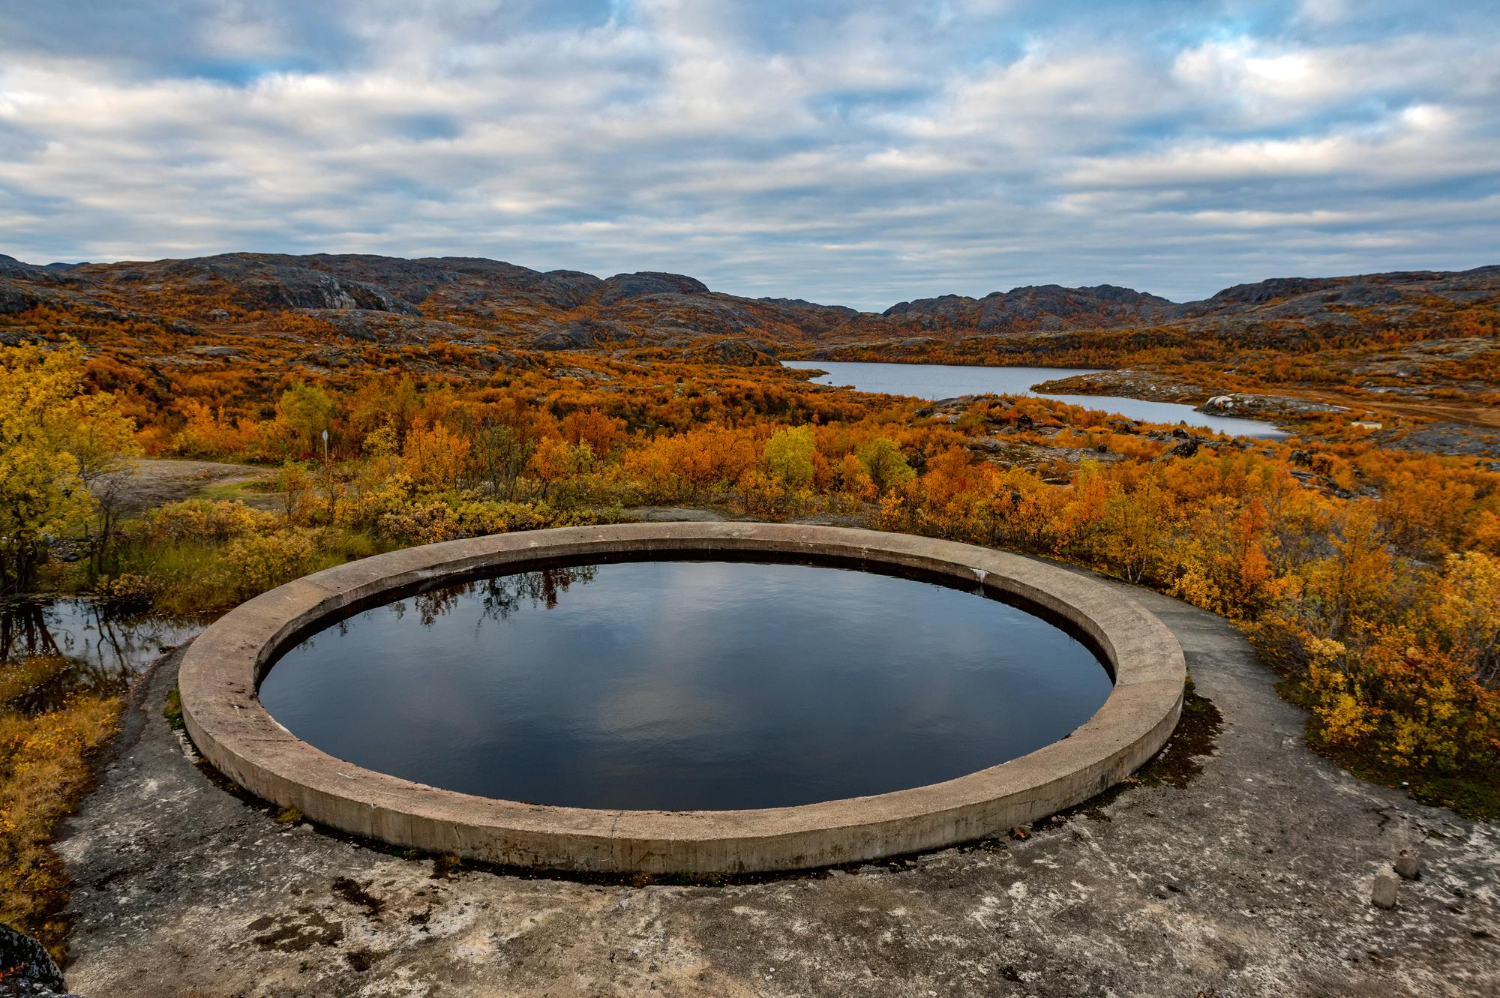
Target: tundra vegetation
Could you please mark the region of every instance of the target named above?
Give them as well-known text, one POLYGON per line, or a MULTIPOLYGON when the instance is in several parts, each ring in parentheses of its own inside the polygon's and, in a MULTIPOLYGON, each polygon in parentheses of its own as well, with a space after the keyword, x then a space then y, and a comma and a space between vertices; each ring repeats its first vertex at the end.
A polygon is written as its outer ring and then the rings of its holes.
MULTIPOLYGON (((769 520, 818 514, 1069 561, 1168 593, 1238 621, 1309 715, 1309 744, 1357 772, 1477 816, 1500 815, 1500 475, 1486 457, 1401 450, 1386 433, 1421 420, 1385 410, 1382 429, 1354 425, 1361 410, 1310 416, 1285 441, 1243 440, 1146 424, 1038 398, 981 396, 938 404, 813 386, 799 373, 708 348, 723 341, 707 335, 690 352, 639 343, 622 350, 552 352, 446 340, 354 344, 323 318, 290 310, 247 311, 226 299, 206 302, 242 328, 227 357, 181 361, 201 333, 115 313, 104 321, 65 303, 36 301, 0 322, 22 332, 0 348, 0 580, 5 595, 83 594, 119 610, 208 615, 310 571, 397 547, 489 533, 611 521, 645 504, 698 505, 769 520), (234 461, 271 469, 274 488, 256 495, 175 502, 121 516, 125 462, 138 455, 234 461)), ((120 702, 91 692, 42 702, 26 696, 64 665, 53 655, 0 666, 0 919, 59 944, 60 864, 46 847, 55 825, 89 783, 89 755, 109 738, 120 702)), ((1004 361, 1159 363, 1201 380, 1211 359, 1197 357, 1199 339, 1165 332, 1134 342, 1115 333, 1079 334, 1061 354, 1001 356, 1004 361)), ((1262 338, 1237 367, 1242 388, 1317 369, 1358 396, 1346 373, 1375 349, 1341 333, 1308 355, 1262 338)), ((1473 386, 1499 383, 1494 349, 1439 359, 1436 373, 1473 386)), ((1494 337, 1493 313, 1464 309, 1446 331, 1456 338, 1494 337)), ((1426 326, 1378 345, 1385 351, 1444 337, 1426 326)), ((944 340, 921 359, 975 359, 944 340)))

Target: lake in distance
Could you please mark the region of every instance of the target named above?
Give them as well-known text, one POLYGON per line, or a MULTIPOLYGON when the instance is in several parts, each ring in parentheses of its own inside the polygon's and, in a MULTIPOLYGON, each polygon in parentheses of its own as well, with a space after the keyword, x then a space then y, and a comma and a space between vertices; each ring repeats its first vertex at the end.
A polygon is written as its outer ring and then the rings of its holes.
POLYGON ((1046 398, 1089 409, 1118 414, 1137 420, 1209 429, 1232 435, 1280 440, 1287 434, 1268 422, 1200 413, 1187 404, 1157 402, 1111 396, 1044 394, 1030 390, 1033 384, 1074 375, 1100 373, 1097 369, 939 365, 896 363, 795 360, 782 362, 785 367, 822 370, 829 373, 814 379, 814 383, 851 387, 861 391, 903 395, 932 400, 987 393, 1025 395, 1046 398))

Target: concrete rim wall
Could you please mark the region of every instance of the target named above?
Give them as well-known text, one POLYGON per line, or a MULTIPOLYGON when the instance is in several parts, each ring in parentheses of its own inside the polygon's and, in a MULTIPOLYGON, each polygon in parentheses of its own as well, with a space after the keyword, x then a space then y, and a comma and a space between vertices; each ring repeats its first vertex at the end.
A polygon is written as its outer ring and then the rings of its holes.
POLYGON ((803 869, 933 849, 997 834, 1083 801, 1122 780, 1161 748, 1179 720, 1186 671, 1182 650, 1166 626, 1140 605, 1093 578, 1018 555, 930 538, 855 529, 751 523, 666 523, 567 528, 490 536, 406 549, 325 570, 254 598, 225 615, 195 640, 181 662, 179 684, 185 724, 200 752, 225 775, 257 795, 336 829, 385 842, 499 864, 582 872, 711 874, 803 869), (1089 635, 1113 667, 1115 688, 1100 709, 1071 735, 1020 758, 946 782, 878 795, 783 808, 730 811, 593 810, 518 803, 437 789, 344 763, 297 739, 270 716, 255 696, 259 679, 288 641, 321 620, 392 591, 493 570, 519 570, 534 561, 655 553, 783 555, 790 559, 840 559, 948 575, 1058 614, 1089 635))

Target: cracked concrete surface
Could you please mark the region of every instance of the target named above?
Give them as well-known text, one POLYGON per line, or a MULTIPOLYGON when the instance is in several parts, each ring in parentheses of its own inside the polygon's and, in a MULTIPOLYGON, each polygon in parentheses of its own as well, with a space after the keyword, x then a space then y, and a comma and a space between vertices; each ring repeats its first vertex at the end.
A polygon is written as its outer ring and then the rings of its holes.
POLYGON ((1276 697, 1272 678, 1227 622, 1167 598, 1120 586, 1161 616, 1182 642, 1198 688, 1224 715, 1216 752, 1187 786, 1137 787, 1100 807, 1037 830, 1030 837, 946 850, 896 864, 728 887, 618 886, 505 876, 391 855, 298 825, 285 825, 216 786, 186 759, 160 712, 175 675, 176 655, 163 659, 137 687, 116 752, 59 845, 73 879, 70 986, 94 996, 604 996, 640 994, 723 996, 1191 996, 1500 995, 1500 828, 1468 821, 1352 777, 1304 749, 1301 712, 1276 697), (1372 880, 1405 847, 1421 852, 1423 876, 1401 883, 1398 908, 1383 912, 1369 903, 1372 880))

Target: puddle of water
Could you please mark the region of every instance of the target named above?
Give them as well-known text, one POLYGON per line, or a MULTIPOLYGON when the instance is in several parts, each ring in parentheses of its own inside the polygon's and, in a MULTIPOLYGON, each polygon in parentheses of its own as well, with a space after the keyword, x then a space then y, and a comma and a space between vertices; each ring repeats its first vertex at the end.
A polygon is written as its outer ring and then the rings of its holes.
POLYGON ((147 615, 111 613, 99 603, 85 599, 12 601, 0 605, 0 670, 19 670, 21 664, 40 658, 56 658, 62 662, 37 674, 41 681, 34 685, 16 682, 26 688, 9 699, 0 707, 33 714, 57 706, 72 694, 89 693, 111 695, 123 692, 154 658, 200 631, 205 625, 202 621, 164 619, 147 615))

